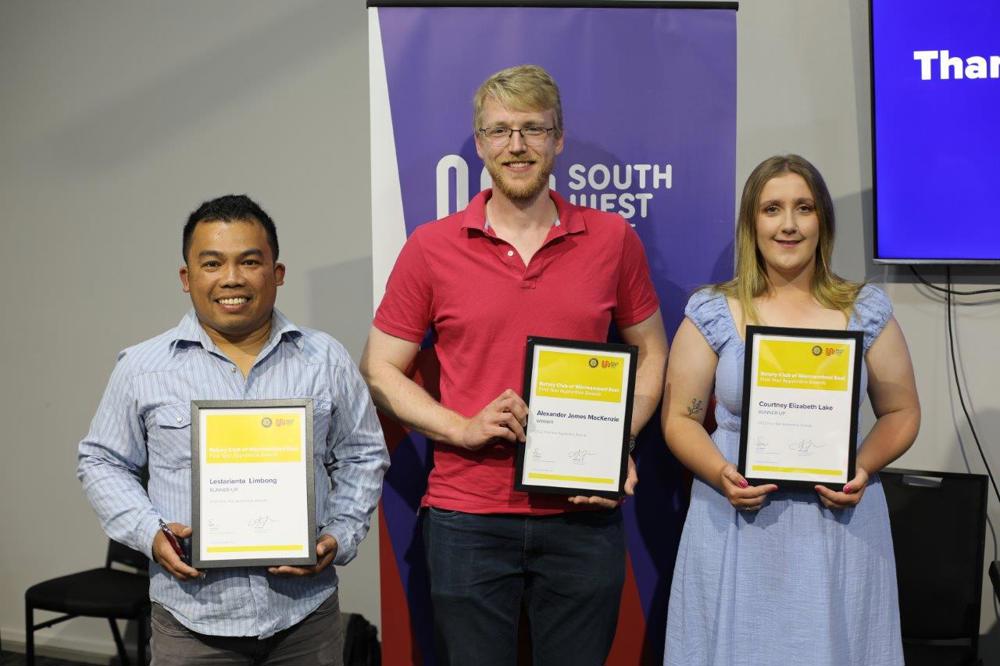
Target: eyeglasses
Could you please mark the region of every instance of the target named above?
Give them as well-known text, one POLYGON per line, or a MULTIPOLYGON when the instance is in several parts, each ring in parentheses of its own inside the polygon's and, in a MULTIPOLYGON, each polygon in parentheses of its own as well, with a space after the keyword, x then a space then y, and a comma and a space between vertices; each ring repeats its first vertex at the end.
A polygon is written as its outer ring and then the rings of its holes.
POLYGON ((514 128, 502 126, 493 126, 495 127, 483 128, 478 129, 478 133, 496 147, 504 146, 508 144, 514 132, 519 133, 523 141, 528 144, 537 145, 543 144, 549 133, 554 131, 555 127, 528 126, 520 128, 514 128))

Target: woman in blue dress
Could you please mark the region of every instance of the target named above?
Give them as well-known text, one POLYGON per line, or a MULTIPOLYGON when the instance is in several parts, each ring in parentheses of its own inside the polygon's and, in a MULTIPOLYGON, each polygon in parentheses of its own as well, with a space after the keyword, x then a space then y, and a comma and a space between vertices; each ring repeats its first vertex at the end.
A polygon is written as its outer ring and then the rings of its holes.
POLYGON ((903 664, 894 560, 887 506, 877 472, 907 450, 917 435, 920 411, 908 349, 887 297, 881 289, 844 280, 830 270, 835 221, 832 201, 823 179, 813 165, 796 155, 770 157, 754 169, 743 190, 736 233, 737 265, 735 279, 697 292, 691 297, 670 354, 662 414, 665 437, 672 452, 696 475, 672 581, 664 662, 671 666, 743 665, 892 666, 903 664), (808 490, 784 489, 772 484, 750 485, 736 470, 740 435, 745 328, 746 324, 863 331, 864 348, 861 399, 867 391, 877 421, 858 446, 856 476, 843 485, 818 485, 808 490), (706 408, 714 391, 716 429, 710 437, 703 425, 706 408))

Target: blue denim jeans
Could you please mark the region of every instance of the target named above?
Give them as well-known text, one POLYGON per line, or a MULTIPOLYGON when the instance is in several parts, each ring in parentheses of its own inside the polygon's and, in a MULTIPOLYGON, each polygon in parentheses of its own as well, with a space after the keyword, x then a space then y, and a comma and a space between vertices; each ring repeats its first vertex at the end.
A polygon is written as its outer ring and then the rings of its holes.
POLYGON ((453 666, 513 666, 517 663, 518 627, 522 604, 528 617, 534 666, 602 666, 614 639, 625 570, 625 540, 621 510, 578 511, 550 516, 480 515, 431 509, 425 515, 424 531, 433 607, 438 664, 453 666))

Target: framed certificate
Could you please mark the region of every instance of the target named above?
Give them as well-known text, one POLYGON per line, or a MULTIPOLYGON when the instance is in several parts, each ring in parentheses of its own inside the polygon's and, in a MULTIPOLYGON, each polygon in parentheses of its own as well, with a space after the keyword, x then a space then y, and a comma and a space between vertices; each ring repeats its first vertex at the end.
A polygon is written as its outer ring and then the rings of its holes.
POLYGON ((593 343, 529 336, 526 355, 524 393, 529 411, 526 442, 516 450, 515 488, 520 491, 599 496, 616 499, 623 491, 627 472, 628 444, 635 384, 637 347, 620 344, 593 343))
POLYGON ((276 400, 192 401, 192 566, 198 569, 243 566, 312 565, 316 563, 315 539, 316 535, 313 464, 313 404, 311 399, 276 400))
POLYGON ((812 487, 817 484, 830 485, 844 484, 854 477, 863 340, 862 332, 829 330, 747 326, 744 368, 744 388, 739 459, 739 471, 752 484, 775 483, 782 487, 812 487))

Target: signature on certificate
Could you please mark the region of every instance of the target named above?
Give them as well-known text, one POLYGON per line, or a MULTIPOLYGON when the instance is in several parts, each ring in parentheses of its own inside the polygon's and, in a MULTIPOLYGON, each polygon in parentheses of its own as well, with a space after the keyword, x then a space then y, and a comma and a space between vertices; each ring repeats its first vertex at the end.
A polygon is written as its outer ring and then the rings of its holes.
POLYGON ((789 443, 789 449, 802 455, 807 455, 815 449, 823 448, 823 444, 816 443, 810 439, 800 439, 802 440, 794 441, 789 443))
POLYGON ((261 514, 248 521, 248 527, 259 530, 263 529, 274 522, 277 522, 270 516, 265 514, 261 514))
POLYGON ((587 457, 595 453, 592 451, 581 449, 576 449, 568 452, 568 459, 575 464, 582 465, 586 462, 587 457))

